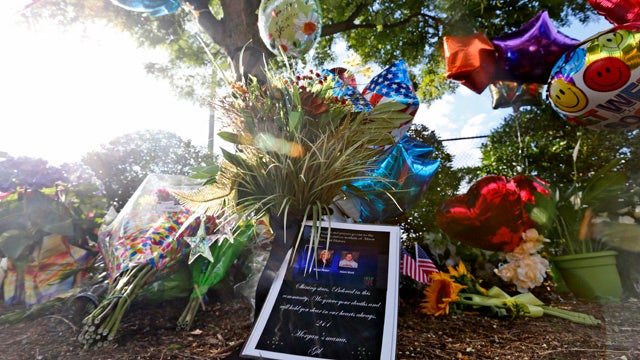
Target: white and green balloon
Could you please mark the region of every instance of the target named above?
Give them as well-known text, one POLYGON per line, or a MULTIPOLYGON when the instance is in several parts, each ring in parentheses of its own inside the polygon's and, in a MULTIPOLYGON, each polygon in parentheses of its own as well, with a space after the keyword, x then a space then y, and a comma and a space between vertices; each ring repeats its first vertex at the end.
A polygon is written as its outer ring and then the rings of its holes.
POLYGON ((319 39, 321 32, 321 9, 317 0, 263 0, 259 8, 258 17, 258 25, 261 38, 269 49, 277 55, 283 54, 291 58, 301 58, 313 48, 319 39))

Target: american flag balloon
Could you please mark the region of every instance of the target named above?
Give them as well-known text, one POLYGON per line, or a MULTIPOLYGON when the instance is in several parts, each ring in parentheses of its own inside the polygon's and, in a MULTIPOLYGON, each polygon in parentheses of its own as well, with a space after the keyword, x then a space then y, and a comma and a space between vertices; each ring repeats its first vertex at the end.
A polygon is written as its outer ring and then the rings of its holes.
POLYGON ((398 129, 391 133, 397 141, 407 132, 413 121, 413 117, 417 113, 419 106, 419 101, 416 95, 409 75, 409 71, 407 63, 402 59, 396 61, 370 80, 361 93, 373 107, 383 103, 392 101, 400 103, 406 106, 402 111, 412 116, 410 120, 405 123, 398 129))
POLYGON ((415 93, 409 74, 408 65, 404 60, 400 59, 372 78, 361 92, 345 79, 341 75, 336 68, 329 70, 324 70, 325 74, 333 76, 336 84, 333 89, 333 93, 336 97, 347 99, 353 104, 356 111, 370 111, 378 105, 387 102, 396 102, 406 105, 401 111, 411 115, 411 119, 404 123, 397 129, 391 132, 396 142, 400 140, 408 130, 419 107, 419 101, 415 93))

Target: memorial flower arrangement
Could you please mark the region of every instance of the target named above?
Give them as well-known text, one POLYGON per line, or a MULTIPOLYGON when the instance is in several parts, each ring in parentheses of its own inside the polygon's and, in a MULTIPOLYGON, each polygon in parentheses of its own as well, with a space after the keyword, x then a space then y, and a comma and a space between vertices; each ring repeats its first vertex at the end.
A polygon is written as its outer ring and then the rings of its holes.
POLYGON ((494 271, 503 280, 514 284, 520 292, 524 293, 542 284, 546 276, 547 271, 550 270, 550 264, 548 260, 538 253, 550 240, 546 239, 534 228, 531 228, 522 233, 523 240, 513 251, 501 255, 507 262, 501 264, 494 271))
POLYGON ((591 315, 554 308, 546 305, 529 292, 511 296, 498 287, 494 286, 487 290, 481 286, 481 282, 468 272, 464 263, 460 262, 457 267, 448 267, 448 272, 443 272, 431 274, 432 284, 424 290, 425 297, 420 306, 423 313, 436 316, 455 314, 481 313, 501 317, 540 317, 546 314, 566 319, 577 323, 589 325, 596 325, 601 322, 591 315))
MULTIPOLYGON (((399 60, 372 80, 370 95, 377 95, 378 86, 391 82, 396 89, 387 96, 377 96, 374 104, 354 87, 355 79, 344 69, 313 71, 294 76, 290 70, 280 73, 267 72, 266 83, 250 76, 240 82, 230 82, 230 93, 211 102, 223 122, 224 130, 218 136, 235 145, 235 152, 222 150, 224 159, 207 180, 147 178, 114 221, 101 230, 101 251, 105 256, 110 276, 109 288, 106 297, 86 319, 78 339, 87 346, 108 344, 114 339, 125 312, 145 286, 171 270, 178 260, 187 256, 194 289, 178 322, 178 330, 189 328, 209 288, 218 282, 243 248, 263 233, 256 224, 270 223, 273 230, 273 219, 286 228, 289 222, 300 227, 304 220, 313 220, 314 229, 339 200, 350 206, 355 215, 365 211, 368 196, 375 193, 376 199, 372 203, 376 210, 402 211, 420 198, 440 162, 428 159, 434 149, 402 138, 417 109, 418 102, 411 86, 406 63, 399 60), (405 149, 415 150, 408 156, 405 149)), ((312 246, 318 247, 320 232, 310 239, 312 246)), ((285 239, 287 246, 298 245, 296 239, 285 239)))
POLYGON ((513 283, 520 292, 526 292, 537 286, 541 285, 550 267, 549 261, 539 254, 546 242, 545 237, 538 233, 537 228, 543 228, 548 220, 539 211, 535 210, 537 205, 550 197, 546 182, 534 176, 520 175, 510 179, 503 176, 491 175, 480 179, 471 186, 466 194, 446 200, 439 209, 437 215, 438 224, 444 233, 457 240, 473 247, 498 253, 499 257, 504 260, 494 272, 504 280, 513 283))
MULTIPOLYGON (((398 129, 409 124, 413 116, 407 110, 417 110, 417 99, 410 86, 413 105, 400 98, 377 102, 374 107, 353 85, 355 78, 342 68, 318 71, 310 70, 296 76, 290 69, 282 73, 267 72, 266 83, 249 76, 245 81, 231 83, 231 92, 226 96, 213 100, 211 105, 224 121, 224 130, 218 136, 235 145, 236 152, 223 151, 223 160, 219 170, 208 183, 196 191, 175 193, 183 203, 197 214, 215 215, 223 211, 234 213, 239 221, 266 215, 282 220, 286 224, 292 222, 299 224, 306 218, 316 223, 332 212, 331 205, 357 195, 366 195, 367 191, 353 185, 358 181, 379 182, 388 199, 393 199, 395 181, 386 173, 376 173, 379 165, 376 161, 385 156, 384 150, 395 145, 398 129)), ((403 60, 392 65, 394 69, 407 69, 403 60)), ((391 200, 396 208, 401 206, 391 200)))

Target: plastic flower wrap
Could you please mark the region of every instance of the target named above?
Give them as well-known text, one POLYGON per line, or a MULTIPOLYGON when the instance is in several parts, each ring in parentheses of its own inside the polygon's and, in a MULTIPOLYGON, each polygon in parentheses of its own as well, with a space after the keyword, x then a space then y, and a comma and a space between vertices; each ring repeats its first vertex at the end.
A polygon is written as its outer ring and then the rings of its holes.
POLYGON ((169 189, 194 189, 201 185, 201 181, 191 179, 185 176, 152 174, 147 177, 139 187, 113 221, 100 229, 98 242, 106 263, 111 281, 124 271, 136 265, 148 263, 158 271, 175 261, 188 250, 188 244, 182 238, 194 233, 199 223, 195 222, 182 232, 180 236, 176 238, 178 231, 192 214, 190 210, 180 205, 175 197, 169 193, 169 189))
POLYGON ((191 221, 192 212, 178 203, 170 191, 192 189, 201 186, 201 181, 192 179, 185 176, 151 174, 146 178, 112 222, 102 228, 98 239, 101 252, 105 259, 110 277, 109 287, 106 296, 94 310, 84 318, 82 329, 77 339, 87 347, 95 344, 104 345, 114 340, 124 314, 141 290, 162 272, 167 273, 176 265, 189 248, 188 243, 182 239, 192 235, 200 228, 206 233, 212 233, 217 226, 213 217, 191 221))

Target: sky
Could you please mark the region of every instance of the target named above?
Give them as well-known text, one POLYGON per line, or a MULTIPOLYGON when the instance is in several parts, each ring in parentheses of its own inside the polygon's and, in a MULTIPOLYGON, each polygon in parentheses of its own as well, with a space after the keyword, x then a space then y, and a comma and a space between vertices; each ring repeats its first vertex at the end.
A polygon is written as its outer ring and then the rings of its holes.
MULTIPOLYGON (((103 26, 78 26, 65 32, 51 25, 25 26, 16 22, 17 14, 21 8, 20 1, 12 1, 9 9, 0 13, 0 29, 4 55, 0 55, 0 130, 3 136, 0 142, 0 151, 15 157, 24 156, 43 158, 53 165, 79 161, 83 155, 121 135, 147 129, 171 131, 199 146, 207 146, 209 110, 192 103, 177 99, 168 84, 145 73, 143 63, 150 61, 161 61, 165 55, 159 51, 139 50, 129 36, 103 26)), ((421 105, 414 121, 426 125, 444 139, 485 135, 499 125, 510 109, 493 110, 491 96, 488 89, 479 95, 462 86, 454 95, 447 95, 430 106, 421 105)), ((566 35, 582 40, 612 26, 604 19, 598 23, 558 30, 566 35)), ((479 158, 478 141, 471 148, 459 142, 447 143, 448 149, 457 159, 454 165, 462 165, 461 161, 479 158)))

